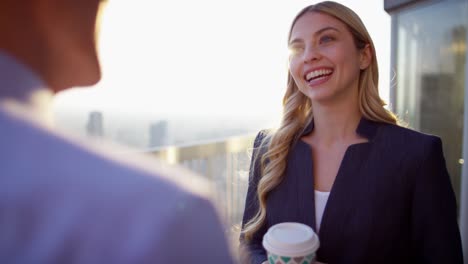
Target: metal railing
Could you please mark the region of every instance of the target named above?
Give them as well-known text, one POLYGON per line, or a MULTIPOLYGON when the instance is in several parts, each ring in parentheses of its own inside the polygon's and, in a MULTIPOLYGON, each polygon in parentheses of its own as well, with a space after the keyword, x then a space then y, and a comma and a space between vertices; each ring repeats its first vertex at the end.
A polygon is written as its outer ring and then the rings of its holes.
POLYGON ((171 164, 176 164, 181 165, 203 176, 214 184, 216 190, 215 197, 221 214, 229 228, 229 231, 233 240, 237 240, 237 236, 243 213, 248 184, 248 176, 251 154, 251 150, 253 145, 254 135, 244 135, 246 136, 235 137, 207 142, 200 142, 193 144, 182 146, 173 146, 160 148, 148 151, 153 155, 171 164))

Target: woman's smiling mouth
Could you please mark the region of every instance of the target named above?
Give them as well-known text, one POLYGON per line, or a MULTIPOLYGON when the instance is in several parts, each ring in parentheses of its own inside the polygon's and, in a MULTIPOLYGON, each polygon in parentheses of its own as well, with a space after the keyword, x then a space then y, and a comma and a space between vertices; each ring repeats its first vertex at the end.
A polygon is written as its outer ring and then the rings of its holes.
POLYGON ((310 85, 308 86, 313 86, 324 83, 325 82, 330 78, 333 73, 333 70, 329 68, 319 68, 321 69, 316 69, 309 72, 304 75, 304 76, 305 81, 310 85))

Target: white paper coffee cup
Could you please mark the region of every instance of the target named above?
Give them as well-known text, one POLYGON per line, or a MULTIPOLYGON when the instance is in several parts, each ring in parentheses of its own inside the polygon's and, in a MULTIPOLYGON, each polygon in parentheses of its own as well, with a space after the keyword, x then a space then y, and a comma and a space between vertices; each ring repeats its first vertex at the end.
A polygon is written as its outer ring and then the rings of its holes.
POLYGON ((281 264, 285 263, 290 264, 296 264, 311 263, 315 260, 316 252, 320 245, 318 237, 312 229, 308 226, 300 223, 290 222, 277 224, 269 228, 263 239, 263 246, 268 253, 268 260, 270 264, 281 264))

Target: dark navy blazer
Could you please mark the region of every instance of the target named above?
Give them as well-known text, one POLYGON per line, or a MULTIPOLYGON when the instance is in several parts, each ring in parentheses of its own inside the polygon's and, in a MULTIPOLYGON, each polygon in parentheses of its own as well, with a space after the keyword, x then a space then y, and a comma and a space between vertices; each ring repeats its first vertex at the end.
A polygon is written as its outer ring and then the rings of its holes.
MULTIPOLYGON (((445 163, 441 141, 438 137, 427 135, 398 126, 370 121, 363 118, 358 125, 357 134, 367 138, 369 142, 350 145, 346 151, 331 191, 323 216, 319 234, 320 242, 317 260, 328 264, 401 263, 463 263, 460 236, 457 222, 456 203, 455 197, 445 163)), ((277 223, 294 221, 306 224, 315 230, 315 214, 313 166, 311 147, 304 142, 299 140, 292 145, 288 158, 285 176, 282 181, 267 197, 267 212, 266 223, 254 236, 253 241, 245 241, 241 235, 241 249, 251 257, 246 263, 261 263, 266 260, 266 254, 261 244, 263 236, 269 227, 277 223)), ((243 225, 254 216, 258 208, 257 185, 260 178, 260 163, 252 160, 248 190, 243 220, 243 225)), ((256 152, 264 153, 265 149, 259 149, 260 144, 266 133, 260 132, 254 143, 254 160, 256 152)), ((312 123, 303 135, 310 133, 314 127, 312 123)))

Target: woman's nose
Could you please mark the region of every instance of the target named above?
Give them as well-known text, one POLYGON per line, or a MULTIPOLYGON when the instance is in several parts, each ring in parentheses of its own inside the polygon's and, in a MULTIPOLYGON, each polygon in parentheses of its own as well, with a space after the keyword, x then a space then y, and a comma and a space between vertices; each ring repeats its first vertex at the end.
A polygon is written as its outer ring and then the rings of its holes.
POLYGON ((309 47, 305 49, 303 56, 304 63, 308 63, 319 60, 321 57, 320 51, 315 47, 309 47))

